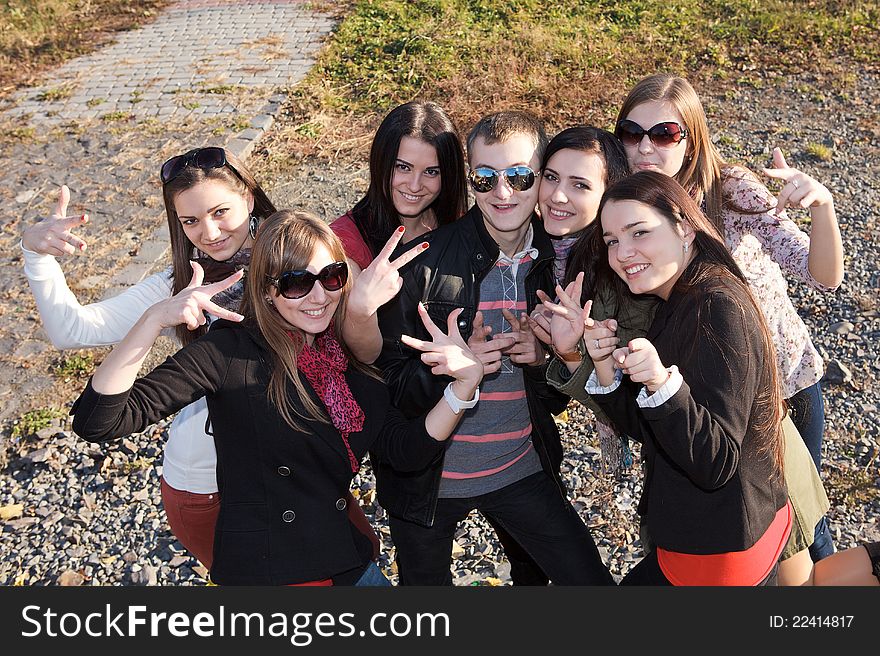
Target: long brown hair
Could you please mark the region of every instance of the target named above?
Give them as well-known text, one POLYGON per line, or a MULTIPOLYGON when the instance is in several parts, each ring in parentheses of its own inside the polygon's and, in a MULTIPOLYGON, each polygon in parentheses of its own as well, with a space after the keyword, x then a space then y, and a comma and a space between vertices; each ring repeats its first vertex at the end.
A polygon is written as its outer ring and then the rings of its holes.
MULTIPOLYGON (((190 261, 194 256, 196 248, 187 236, 179 220, 175 207, 175 200, 178 194, 208 180, 220 181, 245 199, 250 192, 254 200, 252 215, 260 221, 277 211, 271 201, 241 160, 225 149, 227 165, 223 167, 204 169, 194 166, 188 166, 176 177, 163 186, 163 196, 171 241, 172 259, 173 293, 176 294, 188 285, 192 277, 190 261)), ((192 341, 207 331, 207 325, 191 331, 185 326, 178 326, 175 330, 177 336, 184 345, 192 341)))
MULTIPOLYGON (((762 312, 750 290, 747 280, 725 245, 721 236, 684 188, 673 179, 659 172, 645 171, 630 176, 606 189, 598 210, 599 218, 608 201, 635 201, 657 210, 679 233, 688 225, 694 232, 693 247, 697 256, 688 266, 692 275, 680 276, 673 289, 684 294, 693 293, 698 286, 709 291, 725 291, 737 305, 744 318, 744 325, 758 327, 761 343, 761 361, 748 364, 758 368, 760 373, 758 391, 754 400, 749 427, 759 439, 759 452, 768 455, 777 473, 783 472, 783 444, 781 425, 785 409, 773 341, 762 312), (732 286, 736 293, 729 295, 732 286)), ((625 282, 609 267, 607 246, 600 229, 591 232, 591 248, 600 255, 591 291, 604 287, 615 289, 618 300, 629 292, 625 282)), ((702 330, 710 330, 702 316, 698 315, 698 324, 702 330)))
POLYGON ((618 122, 626 118, 636 106, 651 101, 664 102, 673 106, 681 116, 688 131, 685 141, 686 153, 683 165, 674 177, 699 205, 703 205, 707 214, 720 236, 725 234, 721 211, 728 207, 738 212, 751 214, 757 211, 740 207, 730 198, 724 197, 723 181, 737 168, 726 163, 711 140, 706 114, 695 90, 686 79, 668 74, 658 73, 643 78, 629 92, 620 108, 617 118, 618 122))
MULTIPOLYGON (((264 220, 259 228, 253 248, 245 289, 239 312, 257 324, 273 355, 273 363, 268 392, 269 398, 287 424, 296 429, 301 429, 294 417, 329 422, 326 412, 308 393, 297 369, 297 355, 305 341, 303 331, 287 322, 270 302, 270 278, 276 278, 285 271, 306 269, 318 245, 324 245, 336 261, 346 261, 344 248, 338 238, 323 221, 306 212, 283 210, 275 213, 264 220), (292 384, 305 410, 305 414, 300 414, 290 402, 288 395, 288 381, 292 384)), ((345 314, 347 297, 353 283, 350 276, 344 287, 333 320, 338 339, 349 360, 349 366, 378 379, 378 375, 372 368, 362 364, 353 357, 341 337, 341 327, 345 314)))

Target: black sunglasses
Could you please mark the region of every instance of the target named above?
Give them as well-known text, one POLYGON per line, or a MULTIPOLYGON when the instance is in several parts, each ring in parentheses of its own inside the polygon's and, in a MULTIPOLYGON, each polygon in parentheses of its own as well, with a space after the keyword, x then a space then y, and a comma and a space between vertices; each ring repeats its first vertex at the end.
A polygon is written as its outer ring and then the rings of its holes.
POLYGON ((317 273, 313 273, 307 270, 296 270, 284 272, 275 278, 267 276, 268 280, 275 286, 280 295, 288 299, 298 299, 307 295, 312 289, 316 281, 320 282, 326 291, 338 291, 346 284, 348 277, 348 267, 346 262, 334 262, 324 267, 317 273))
POLYGON ((664 148, 671 148, 687 137, 688 130, 675 122, 661 122, 646 130, 637 123, 627 119, 618 122, 614 134, 626 145, 632 146, 640 144, 646 134, 654 146, 664 148))
POLYGON ((239 172, 227 161, 225 150, 220 147, 207 147, 194 149, 182 155, 175 156, 167 160, 160 169, 160 176, 163 186, 178 177, 187 167, 192 166, 205 170, 227 166, 241 179, 239 172))
POLYGON ((474 191, 480 193, 486 193, 494 189, 503 175, 509 186, 516 191, 525 191, 532 187, 535 181, 535 172, 527 166, 514 166, 500 171, 487 167, 478 167, 469 173, 468 179, 474 191))

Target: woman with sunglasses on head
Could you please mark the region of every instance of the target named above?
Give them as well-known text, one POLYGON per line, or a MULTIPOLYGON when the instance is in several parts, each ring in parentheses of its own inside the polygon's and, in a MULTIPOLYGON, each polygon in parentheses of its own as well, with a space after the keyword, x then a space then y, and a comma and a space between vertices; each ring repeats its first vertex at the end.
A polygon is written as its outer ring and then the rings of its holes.
POLYGON ((414 101, 395 107, 382 121, 372 142, 369 160, 370 183, 367 193, 351 210, 330 224, 343 243, 350 263, 354 262, 359 269, 365 269, 398 227, 405 226, 405 241, 410 241, 440 226, 458 219, 466 209, 467 195, 463 152, 456 127, 440 106, 432 102, 414 101))
MULTIPOLYGON (((238 281, 242 274, 202 287, 201 267, 194 262, 192 283, 172 298, 153 305, 99 367, 75 406, 74 430, 86 439, 101 440, 140 430, 198 398, 207 398, 218 452, 218 475, 223 491, 214 544, 212 579, 219 584, 258 585, 388 585, 373 561, 369 542, 345 515, 347 490, 366 453, 403 471, 422 468, 443 453, 445 441, 460 419, 455 403, 475 402, 484 368, 466 346, 457 330, 458 309, 449 316, 447 336, 420 310, 431 340, 402 339, 420 352, 435 374, 453 378, 444 397, 421 417, 410 422, 391 406, 388 389, 377 372, 353 359, 338 328, 345 315, 347 301, 372 292, 357 281, 350 283, 342 244, 322 221, 305 213, 281 211, 266 219, 257 234, 239 316, 216 306, 210 298, 238 281), (134 379, 160 331, 181 324, 192 330, 204 322, 205 310, 221 317, 207 334, 194 341, 142 379, 134 379)), ((396 270, 424 250, 418 246, 390 263, 389 258, 403 232, 398 230, 377 258, 396 270)))
MULTIPOLYGON (((248 265, 254 236, 258 223, 276 211, 270 200, 241 160, 219 147, 196 148, 166 161, 160 172, 172 249, 172 266, 139 282, 118 296, 96 303, 81 305, 69 288, 56 257, 85 251, 86 243, 70 231, 86 222, 87 216, 66 217, 70 191, 63 185, 55 214, 26 229, 22 239, 26 274, 45 328, 52 343, 61 349, 106 346, 119 342, 150 306, 186 288, 191 277, 191 260, 199 261, 209 282, 215 282, 248 265)), ((203 399, 184 408, 173 420, 164 450, 161 484, 162 500, 171 530, 180 542, 207 567, 211 567, 214 527, 219 506, 214 443, 210 438, 208 411, 203 399)), ((241 282, 224 291, 214 302, 228 310, 237 310, 243 289, 241 282)), ((368 340, 371 332, 355 313, 346 325, 351 327, 353 346, 358 347, 358 336, 368 340)), ((182 327, 167 331, 185 345, 207 330, 202 324, 192 331, 182 327)), ((351 512, 379 545, 358 504, 350 503, 351 512)))
MULTIPOLYGON (((823 374, 823 363, 789 297, 783 270, 816 290, 832 291, 841 283, 844 272, 842 242, 830 192, 815 179, 788 165, 778 147, 773 153, 773 167, 763 171, 766 176, 780 180, 785 184, 776 198, 748 169, 724 162, 711 140, 704 110, 694 89, 685 79, 663 74, 645 77, 629 92, 617 116, 616 135, 622 140, 633 171, 654 170, 675 178, 703 208, 750 284, 773 335, 784 392, 796 425, 819 471, 824 423, 824 408, 819 382, 823 374), (809 208, 811 219, 810 235, 805 234, 784 212, 786 207, 809 208)), ((814 533, 802 544, 816 561, 834 552, 823 510, 818 514, 814 533)))
POLYGON ((590 233, 590 249, 601 256, 585 290, 588 298, 604 287, 622 300, 629 294, 657 297, 659 304, 646 336, 620 343, 613 320, 595 321, 590 315, 590 301, 581 307, 582 273, 563 290, 558 286, 559 303, 544 302, 553 315, 550 328, 555 349, 570 353, 581 340, 594 368, 586 389, 615 423, 641 443, 646 475, 638 512, 645 517, 655 547, 625 578, 623 584, 660 585, 774 585, 776 564, 788 537, 792 520, 783 475, 781 422, 783 411, 772 339, 747 282, 717 232, 682 187, 672 179, 656 172, 638 172, 606 190, 599 209, 601 228, 590 233))

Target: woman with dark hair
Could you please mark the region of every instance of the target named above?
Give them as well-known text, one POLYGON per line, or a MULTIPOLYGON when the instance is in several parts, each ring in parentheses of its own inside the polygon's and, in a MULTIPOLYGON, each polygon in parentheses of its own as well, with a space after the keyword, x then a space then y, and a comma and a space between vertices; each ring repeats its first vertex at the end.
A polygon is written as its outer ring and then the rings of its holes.
POLYGON ((398 227, 404 225, 406 242, 457 219, 466 211, 467 194, 463 151, 456 127, 440 106, 432 102, 413 101, 394 108, 382 121, 372 143, 369 160, 370 183, 367 193, 350 211, 333 222, 330 226, 343 242, 349 259, 364 270, 398 227))
POLYGON ((601 228, 591 234, 591 250, 602 254, 588 293, 605 286, 619 297, 626 293, 655 296, 661 301, 646 336, 620 345, 612 320, 594 321, 580 304, 582 274, 564 291, 559 287, 560 304, 544 302, 554 314, 550 327, 555 349, 570 353, 581 340, 595 368, 586 389, 622 430, 641 442, 646 473, 639 513, 645 516, 655 548, 624 578, 624 584, 672 585, 752 585, 775 584, 776 564, 790 532, 792 517, 783 476, 782 402, 772 338, 744 277, 715 229, 680 185, 661 173, 640 172, 607 189, 599 209, 601 228))
MULTIPOLYGON (((843 248, 831 193, 823 184, 803 172, 788 166, 780 149, 774 148, 771 167, 763 170, 764 175, 784 183, 776 198, 761 181, 747 169, 724 161, 712 140, 703 106, 695 90, 684 78, 657 73, 641 79, 626 96, 618 114, 615 133, 622 140, 632 171, 655 170, 675 178, 703 209, 745 275, 764 314, 773 337, 782 385, 796 426, 811 453, 815 468, 820 471, 824 421, 824 404, 819 383, 823 375, 823 361, 812 342, 807 328, 788 297, 788 284, 783 273, 821 292, 831 292, 840 285, 844 274, 843 248), (809 208, 811 221, 809 236, 785 215, 785 208, 809 208)), ((818 561, 834 552, 831 536, 824 513, 817 514, 813 534, 802 541, 798 535, 799 545, 818 561)))
MULTIPOLYGON (((372 545, 345 514, 349 485, 366 453, 405 471, 422 468, 439 455, 460 417, 455 403, 475 402, 484 367, 463 342, 455 322, 461 310, 450 314, 448 337, 421 311, 431 341, 403 337, 408 346, 420 350, 435 374, 451 377, 445 396, 421 417, 410 422, 391 406, 388 389, 377 372, 354 359, 337 327, 344 321, 347 301, 371 292, 358 281, 351 285, 342 244, 322 221, 305 213, 281 211, 266 219, 257 234, 239 315, 216 306, 210 298, 239 281, 241 273, 202 287, 202 267, 194 262, 192 282, 172 298, 154 304, 99 367, 74 407, 74 430, 83 438, 98 441, 141 430, 198 398, 206 398, 212 419, 223 495, 214 539, 212 581, 234 585, 389 585, 372 560, 372 545), (148 375, 136 381, 137 374, 160 331, 182 324, 192 329, 205 324, 205 310, 223 319, 148 375)), ((415 248, 388 265, 395 271, 423 250, 415 248)), ((386 262, 400 237, 399 231, 376 259, 386 262)))

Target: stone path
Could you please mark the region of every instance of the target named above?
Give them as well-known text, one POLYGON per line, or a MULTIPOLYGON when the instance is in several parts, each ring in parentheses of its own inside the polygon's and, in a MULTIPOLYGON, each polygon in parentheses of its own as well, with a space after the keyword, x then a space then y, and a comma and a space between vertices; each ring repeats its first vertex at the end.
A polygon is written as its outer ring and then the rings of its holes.
POLYGON ((0 225, 0 422, 5 423, 38 408, 63 406, 82 381, 61 381, 54 371, 62 355, 46 339, 24 276, 18 243, 24 227, 53 210, 59 185, 67 184, 73 193, 69 214, 88 213, 91 220, 78 234, 89 243, 86 253, 61 262, 72 290, 84 304, 136 282, 166 261, 167 233, 157 170, 166 158, 195 146, 224 145, 245 158, 270 126, 285 97, 284 90, 302 79, 334 25, 332 17, 299 0, 180 0, 166 9, 154 22, 139 29, 119 34, 117 42, 89 55, 71 61, 46 75, 44 83, 7 99, 0 108, 0 205, 5 213, 0 225))

